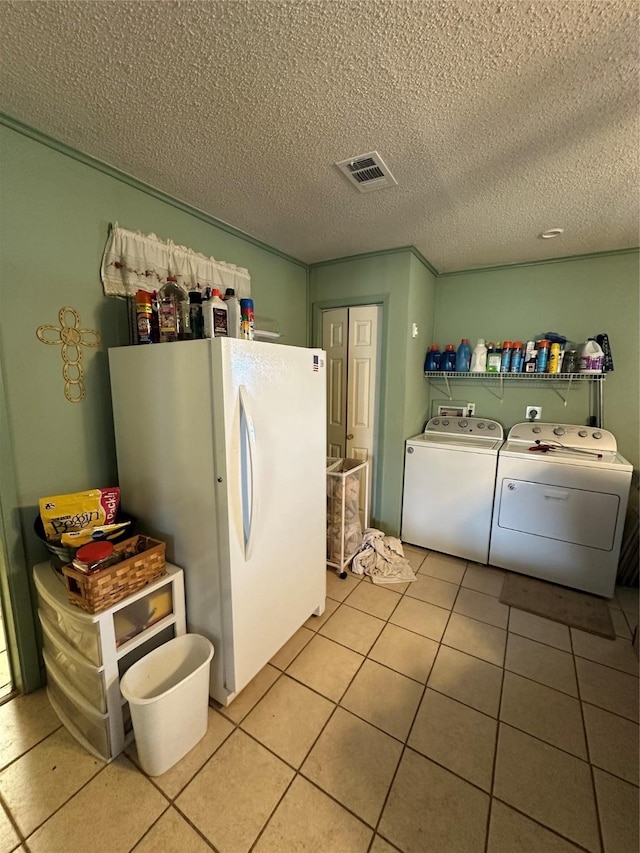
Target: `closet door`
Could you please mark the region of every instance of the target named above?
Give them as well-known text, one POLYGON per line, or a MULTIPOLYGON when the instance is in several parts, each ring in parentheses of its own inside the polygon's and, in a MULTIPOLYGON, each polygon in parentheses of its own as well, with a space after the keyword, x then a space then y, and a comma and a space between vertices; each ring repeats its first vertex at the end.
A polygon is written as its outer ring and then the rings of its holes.
POLYGON ((334 457, 346 457, 347 382, 347 355, 349 311, 348 307, 323 312, 323 336, 322 347, 327 354, 327 455, 334 457))
POLYGON ((334 457, 344 457, 369 461, 369 480, 368 495, 364 491, 364 479, 362 485, 361 506, 370 505, 375 473, 375 453, 377 442, 377 407, 379 372, 379 329, 380 307, 373 305, 328 310, 323 312, 323 348, 327 354, 327 455, 334 457))

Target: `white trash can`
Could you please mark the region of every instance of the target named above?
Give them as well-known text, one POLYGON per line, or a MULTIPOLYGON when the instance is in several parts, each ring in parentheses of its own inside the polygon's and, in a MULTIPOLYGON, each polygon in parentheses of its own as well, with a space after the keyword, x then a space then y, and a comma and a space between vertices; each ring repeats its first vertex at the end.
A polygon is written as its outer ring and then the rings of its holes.
POLYGON ((129 703, 139 760, 142 768, 149 776, 159 776, 168 770, 200 741, 206 735, 208 719, 209 671, 214 648, 208 639, 198 634, 184 634, 173 639, 153 650, 127 670, 120 683, 121 692, 129 703))

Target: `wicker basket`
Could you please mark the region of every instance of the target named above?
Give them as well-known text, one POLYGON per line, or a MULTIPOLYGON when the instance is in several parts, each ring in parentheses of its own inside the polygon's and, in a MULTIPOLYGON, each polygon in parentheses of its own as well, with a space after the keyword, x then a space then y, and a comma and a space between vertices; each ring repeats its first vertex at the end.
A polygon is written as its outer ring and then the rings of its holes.
POLYGON ((130 595, 153 580, 165 574, 165 543, 139 534, 114 545, 114 552, 121 556, 121 561, 101 570, 87 574, 70 565, 64 566, 62 570, 67 588, 68 600, 73 604, 92 614, 100 612, 130 595))

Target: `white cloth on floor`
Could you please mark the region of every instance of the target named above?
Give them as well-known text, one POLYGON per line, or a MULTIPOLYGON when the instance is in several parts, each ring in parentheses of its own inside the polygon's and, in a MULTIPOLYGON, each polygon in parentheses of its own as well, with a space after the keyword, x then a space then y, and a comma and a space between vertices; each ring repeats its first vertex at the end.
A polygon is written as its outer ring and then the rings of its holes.
POLYGON ((416 577, 408 561, 404 556, 402 545, 398 538, 386 536, 382 531, 368 527, 363 534, 363 544, 352 560, 351 570, 356 574, 368 574, 376 584, 388 584, 415 581, 416 577))

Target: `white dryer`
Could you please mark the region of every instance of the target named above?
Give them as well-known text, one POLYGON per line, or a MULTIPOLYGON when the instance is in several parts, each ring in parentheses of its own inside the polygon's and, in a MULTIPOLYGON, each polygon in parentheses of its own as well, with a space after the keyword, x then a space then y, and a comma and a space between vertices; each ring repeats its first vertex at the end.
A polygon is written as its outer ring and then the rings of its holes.
POLYGON ((488 560, 490 530, 498 452, 503 442, 503 429, 497 421, 480 418, 450 418, 436 417, 427 422, 424 433, 406 440, 401 539, 405 542, 485 564, 488 560))
POLYGON ((583 426, 526 422, 513 426, 499 454, 490 551, 490 564, 605 597, 613 597, 633 465, 618 453, 615 437, 607 430, 583 426))

